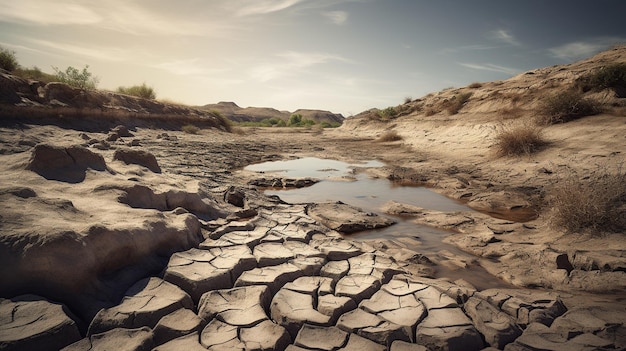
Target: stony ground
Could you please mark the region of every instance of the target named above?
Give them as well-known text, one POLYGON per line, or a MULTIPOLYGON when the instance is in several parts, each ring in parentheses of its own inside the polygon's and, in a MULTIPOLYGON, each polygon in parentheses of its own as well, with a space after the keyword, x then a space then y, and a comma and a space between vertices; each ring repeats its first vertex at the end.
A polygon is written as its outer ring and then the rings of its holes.
MULTIPOLYGON (((462 279, 435 278, 436 262, 410 244, 389 240, 362 241, 343 236, 320 217, 370 226, 372 218, 331 206, 323 217, 306 204, 290 205, 264 195, 253 184, 260 176, 240 171, 246 164, 304 156, 325 157, 348 161, 380 159, 390 166, 372 172, 372 176, 396 176, 418 182, 445 184, 461 172, 450 172, 450 163, 417 172, 403 166, 421 161, 426 155, 398 143, 375 143, 372 138, 357 138, 341 131, 248 130, 242 135, 204 130, 197 135, 146 129, 107 142, 111 134, 89 133, 54 127, 34 126, 27 128, 5 128, 1 130, 4 183, 2 187, 3 280, 18 287, 12 291, 5 286, 0 304, 0 344, 2 349, 131 350, 482 350, 610 350, 626 348, 625 304, 622 295, 548 289, 554 280, 546 279, 542 289, 502 288, 478 290, 462 279), (35 152, 52 152, 57 149, 33 148, 38 143, 57 146, 71 157, 72 174, 61 168, 49 173, 51 164, 36 167, 35 152), (89 153, 77 154, 72 145, 82 144, 103 160, 89 153), (93 263, 94 248, 107 251, 93 263), (67 250, 58 247, 69 242, 80 244, 67 250), (141 152, 125 154, 116 151, 129 149, 141 152), (79 277, 84 286, 79 288, 73 278, 79 277), (339 212, 349 213, 348 218, 335 215, 339 212), (161 247, 175 243, 176 250, 161 247)), ((391 203, 385 212, 412 216, 419 222, 455 230, 471 242, 465 246, 487 249, 511 235, 531 236, 535 225, 495 219, 483 214, 438 213, 391 203)), ((526 257, 528 264, 549 264, 542 272, 566 276, 569 270, 558 266, 560 252, 540 250, 542 257, 526 257)), ((522 272, 501 270, 500 278, 527 288, 522 272)), ((476 262, 497 265, 497 259, 476 258, 476 262)), ((298 186, 296 180, 280 179, 281 183, 298 186)), ((440 186, 441 192, 450 192, 450 187, 440 186)))

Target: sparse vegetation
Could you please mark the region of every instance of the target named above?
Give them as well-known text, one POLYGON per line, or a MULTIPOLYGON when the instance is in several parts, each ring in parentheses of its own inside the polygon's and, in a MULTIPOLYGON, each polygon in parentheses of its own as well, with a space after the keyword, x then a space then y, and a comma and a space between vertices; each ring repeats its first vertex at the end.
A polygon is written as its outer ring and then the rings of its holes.
POLYGON ((212 116, 217 120, 219 125, 222 125, 227 132, 232 132, 232 122, 223 116, 220 112, 215 110, 212 110, 208 113, 212 116))
POLYGON ((19 66, 16 56, 14 51, 9 50, 2 47, 0 47, 0 68, 5 70, 11 72, 15 71, 19 66))
POLYGON ((504 156, 518 156, 529 155, 542 149, 547 143, 542 134, 542 130, 540 127, 529 124, 517 124, 515 125, 503 126, 499 128, 495 137, 495 146, 497 155, 501 157, 504 156))
POLYGON ((87 64, 81 71, 71 66, 67 67, 65 71, 60 71, 57 67, 53 67, 58 81, 69 85, 76 88, 92 90, 96 88, 99 82, 99 78, 95 76, 88 70, 89 66, 87 64))
POLYGON ((188 134, 198 134, 199 130, 200 130, 197 126, 190 124, 185 124, 187 125, 183 125, 181 128, 182 131, 188 134))
POLYGON ((377 141, 382 142, 389 142, 402 140, 402 136, 399 135, 396 131, 392 130, 384 133, 377 139, 377 141))
POLYGON ((56 75, 51 74, 41 71, 41 69, 36 66, 31 67, 33 68, 25 68, 19 67, 13 71, 13 74, 22 78, 35 80, 44 83, 48 83, 53 82, 58 80, 56 75))
POLYGON ((472 89, 476 89, 482 87, 483 85, 482 83, 478 82, 474 82, 472 83, 468 86, 468 87, 472 89))
POLYGON ((404 103, 407 104, 411 102, 413 100, 411 96, 406 96, 404 99, 404 103))
POLYGON ((398 113, 394 107, 388 107, 383 110, 379 110, 377 113, 378 118, 381 120, 386 121, 392 119, 396 117, 398 113))
POLYGON ((612 172, 607 166, 599 167, 588 176, 583 177, 574 170, 570 169, 565 176, 561 177, 552 189, 549 205, 551 209, 550 222, 553 227, 565 230, 569 232, 585 231, 604 232, 626 232, 626 173, 621 166, 612 172))
POLYGON ((599 104, 592 100, 584 98, 580 92, 573 90, 569 90, 549 97, 543 103, 538 121, 541 124, 547 125, 557 123, 563 123, 583 117, 596 114, 600 112, 599 104))
POLYGON ((601 90, 610 88, 619 89, 626 89, 626 63, 615 63, 595 70, 589 74, 582 77, 578 82, 583 91, 596 90, 601 90))
POLYGON ((118 87, 117 92, 128 95, 135 96, 146 99, 150 99, 152 100, 156 99, 156 92, 151 86, 147 86, 144 81, 141 85, 137 85, 129 87, 124 87, 122 86, 118 87))
POLYGON ((467 92, 465 93, 461 93, 457 95, 454 96, 448 103, 448 105, 446 109, 447 112, 452 115, 457 114, 460 110, 465 104, 468 101, 472 94, 471 92, 467 92))

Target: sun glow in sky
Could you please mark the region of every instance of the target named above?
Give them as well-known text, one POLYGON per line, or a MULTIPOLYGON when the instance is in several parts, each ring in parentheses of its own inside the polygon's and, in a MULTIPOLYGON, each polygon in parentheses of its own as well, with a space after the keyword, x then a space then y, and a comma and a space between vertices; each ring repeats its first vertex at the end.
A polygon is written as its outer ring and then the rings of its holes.
POLYGON ((470 0, 169 0, 0 0, 0 46, 15 51, 20 64, 27 67, 36 66, 52 74, 52 67, 85 66, 100 78, 100 88, 108 89, 145 83, 155 88, 159 97, 193 105, 232 101, 241 106, 271 107, 292 111, 301 108, 324 109, 349 116, 374 107, 382 108, 402 103, 405 97, 415 98, 452 86, 460 87, 475 82, 505 79, 530 69, 575 61, 620 43, 626 43, 626 0, 585 1, 529 0, 522 1, 470 0))

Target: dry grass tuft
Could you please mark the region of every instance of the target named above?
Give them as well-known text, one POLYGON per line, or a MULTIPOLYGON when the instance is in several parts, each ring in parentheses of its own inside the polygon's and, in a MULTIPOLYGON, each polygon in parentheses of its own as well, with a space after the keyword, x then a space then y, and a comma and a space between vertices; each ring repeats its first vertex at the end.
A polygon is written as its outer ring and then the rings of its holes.
POLYGON ((495 137, 495 142, 496 152, 499 157, 508 156, 528 156, 540 150, 549 143, 544 139, 542 128, 533 125, 523 124, 517 124, 515 125, 503 126, 499 128, 495 137))
POLYGON ((469 99, 472 95, 471 91, 466 93, 461 93, 457 95, 456 95, 450 100, 446 110, 450 115, 454 115, 457 114, 469 99))
POLYGON ((600 113, 600 107, 598 103, 592 100, 584 98, 580 92, 573 90, 569 90, 549 97, 543 102, 540 113, 540 117, 538 117, 538 123, 546 125, 568 122, 579 118, 600 113))
POLYGON ((397 132, 392 130, 393 131, 388 131, 381 135, 377 140, 379 142, 389 142, 398 141, 404 139, 397 132))
POLYGON ((600 167, 588 177, 582 177, 574 170, 570 169, 565 176, 561 177, 552 189, 549 204, 551 210, 549 220, 552 227, 565 230, 569 232, 617 232, 626 233, 626 173, 620 165, 615 172, 606 167, 600 167))
POLYGON ((197 126, 190 124, 185 124, 187 125, 183 125, 181 128, 182 131, 188 134, 198 134, 200 130, 197 126))

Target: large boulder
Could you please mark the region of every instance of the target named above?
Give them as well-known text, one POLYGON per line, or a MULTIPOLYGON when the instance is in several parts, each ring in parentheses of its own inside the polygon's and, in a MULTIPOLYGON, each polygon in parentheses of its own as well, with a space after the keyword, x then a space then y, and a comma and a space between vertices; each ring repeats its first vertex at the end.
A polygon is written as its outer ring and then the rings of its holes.
POLYGON ((147 168, 155 173, 161 173, 161 169, 154 155, 146 151, 141 150, 129 149, 119 149, 114 152, 113 159, 121 161, 127 164, 136 164, 147 168))
POLYGON ((34 148, 26 168, 50 180, 57 180, 72 183, 77 183, 82 182, 85 178, 87 169, 91 169, 99 171, 103 171, 107 169, 106 164, 103 157, 81 146, 62 147, 44 144, 38 144, 34 148))

